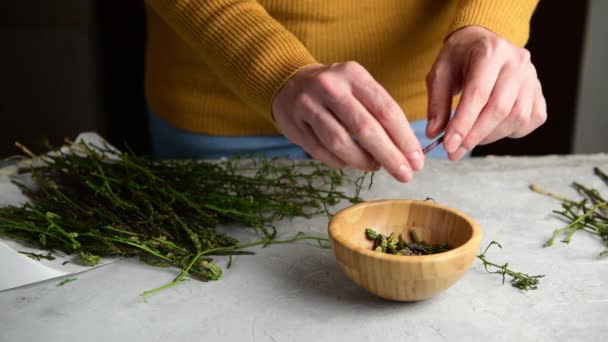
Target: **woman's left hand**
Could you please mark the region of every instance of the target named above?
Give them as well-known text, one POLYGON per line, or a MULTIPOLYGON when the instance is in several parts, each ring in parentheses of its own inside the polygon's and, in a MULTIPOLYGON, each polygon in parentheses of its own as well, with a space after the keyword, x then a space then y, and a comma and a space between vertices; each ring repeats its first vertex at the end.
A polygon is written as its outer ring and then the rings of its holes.
POLYGON ((505 137, 520 138, 532 132, 547 120, 546 104, 534 65, 527 50, 514 45, 490 31, 480 26, 469 26, 454 32, 445 42, 427 78, 429 97, 427 134, 432 139, 445 130, 444 146, 451 160, 458 160, 477 145, 490 143, 505 137), (452 97, 462 92, 461 100, 452 119, 450 121, 452 97))

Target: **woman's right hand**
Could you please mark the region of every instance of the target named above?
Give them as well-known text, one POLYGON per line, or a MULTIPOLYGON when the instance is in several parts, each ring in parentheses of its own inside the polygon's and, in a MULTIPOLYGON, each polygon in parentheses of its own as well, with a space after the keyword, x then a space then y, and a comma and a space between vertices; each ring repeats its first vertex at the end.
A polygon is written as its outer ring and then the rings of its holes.
POLYGON ((301 147, 314 158, 334 168, 350 166, 364 170, 375 170, 383 166, 397 181, 406 182, 412 179, 413 171, 420 170, 424 164, 424 156, 421 147, 402 110, 383 87, 372 77, 366 69, 356 62, 347 62, 328 65, 313 65, 300 69, 286 82, 273 99, 272 110, 276 125, 287 138, 301 147))

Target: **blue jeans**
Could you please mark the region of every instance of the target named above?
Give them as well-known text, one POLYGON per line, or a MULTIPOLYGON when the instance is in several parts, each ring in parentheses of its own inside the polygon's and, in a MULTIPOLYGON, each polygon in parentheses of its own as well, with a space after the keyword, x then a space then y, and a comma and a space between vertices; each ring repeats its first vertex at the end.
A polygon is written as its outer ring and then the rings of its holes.
MULTIPOLYGON (((238 155, 262 154, 268 157, 285 157, 293 159, 309 159, 310 157, 302 148, 294 144, 281 135, 239 136, 218 136, 195 133, 180 129, 173 126, 148 109, 149 128, 153 152, 157 157, 170 159, 183 158, 208 159, 216 159, 238 155)), ((418 120, 410 123, 423 148, 431 142, 425 135, 426 120, 418 120)), ((448 155, 441 144, 427 155, 427 158, 438 159, 446 159, 448 155)))

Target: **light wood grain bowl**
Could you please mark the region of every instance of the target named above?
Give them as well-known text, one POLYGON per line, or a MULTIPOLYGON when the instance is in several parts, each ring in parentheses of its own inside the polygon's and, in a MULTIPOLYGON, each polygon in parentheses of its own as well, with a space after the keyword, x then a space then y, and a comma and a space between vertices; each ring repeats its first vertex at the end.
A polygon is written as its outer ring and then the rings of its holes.
POLYGON ((364 202, 346 208, 335 214, 329 223, 329 235, 337 262, 350 279, 373 294, 387 299, 401 301, 414 301, 428 298, 443 291, 451 286, 469 269, 476 257, 482 237, 481 229, 475 221, 459 211, 427 201, 407 200, 396 199, 364 202), (452 249, 446 252, 431 255, 413 256, 390 255, 371 251, 373 243, 365 237, 365 228, 371 228, 387 236, 392 232, 403 234, 404 238, 409 239, 409 229, 414 226, 420 239, 435 244, 448 244, 452 249))

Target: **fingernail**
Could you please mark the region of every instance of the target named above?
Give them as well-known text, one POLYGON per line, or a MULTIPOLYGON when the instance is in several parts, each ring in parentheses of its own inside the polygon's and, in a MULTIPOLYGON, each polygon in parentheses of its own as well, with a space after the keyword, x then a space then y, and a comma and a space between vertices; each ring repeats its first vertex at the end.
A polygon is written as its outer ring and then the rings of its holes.
POLYGON ((420 151, 414 151, 408 155, 408 159, 410 163, 410 164, 415 171, 417 171, 423 168, 424 164, 424 160, 420 151))
POLYGON ((453 161, 457 161, 461 159, 468 151, 466 148, 462 147, 459 147, 456 152, 451 155, 450 159, 453 161))
POLYGON ((456 151, 456 156, 457 154, 459 160, 460 159, 469 151, 464 147, 461 147, 456 151))
POLYGON ((461 143, 462 143, 462 137, 459 133, 454 133, 447 137, 447 138, 444 145, 445 148, 448 153, 453 153, 459 148, 461 143))
POLYGON ((404 182, 405 182, 409 181, 412 177, 412 172, 409 167, 408 167, 405 165, 401 165, 397 171, 396 173, 396 177, 399 181, 404 182))

